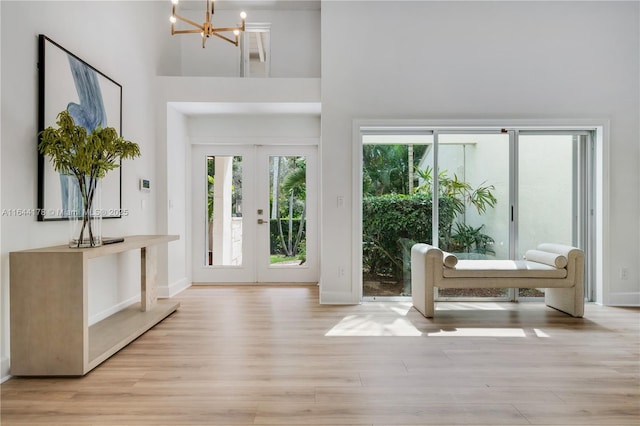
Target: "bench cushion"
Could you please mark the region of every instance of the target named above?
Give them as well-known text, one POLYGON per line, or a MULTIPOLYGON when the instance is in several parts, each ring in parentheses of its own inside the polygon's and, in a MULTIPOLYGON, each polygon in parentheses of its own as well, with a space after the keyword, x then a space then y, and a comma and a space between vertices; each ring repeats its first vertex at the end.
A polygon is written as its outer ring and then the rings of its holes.
POLYGON ((459 260, 454 268, 443 268, 443 275, 446 279, 447 277, 456 278, 557 278, 561 279, 567 277, 567 270, 563 268, 559 269, 541 263, 528 261, 496 260, 459 260))
POLYGON ((525 254, 525 259, 531 261, 545 264, 554 267, 559 268, 563 268, 567 266, 568 261, 565 255, 549 252, 538 250, 528 250, 525 254))
POLYGON ((451 268, 455 267, 458 261, 458 258, 453 254, 446 252, 443 251, 443 263, 445 267, 451 268))

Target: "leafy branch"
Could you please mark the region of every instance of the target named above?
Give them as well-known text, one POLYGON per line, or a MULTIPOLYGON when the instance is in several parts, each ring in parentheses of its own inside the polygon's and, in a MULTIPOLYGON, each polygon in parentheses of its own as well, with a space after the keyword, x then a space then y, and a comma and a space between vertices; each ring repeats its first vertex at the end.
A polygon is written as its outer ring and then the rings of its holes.
POLYGON ((49 157, 55 170, 64 175, 68 175, 75 178, 79 187, 83 204, 82 225, 78 246, 80 246, 86 229, 89 234, 90 244, 94 246, 94 238, 90 223, 91 213, 98 180, 103 178, 110 171, 120 166, 117 159, 130 159, 140 156, 140 150, 138 145, 119 136, 116 130, 112 127, 98 127, 90 133, 82 126, 76 125, 68 111, 64 110, 58 114, 56 123, 58 128, 48 127, 40 133, 39 152, 49 157))

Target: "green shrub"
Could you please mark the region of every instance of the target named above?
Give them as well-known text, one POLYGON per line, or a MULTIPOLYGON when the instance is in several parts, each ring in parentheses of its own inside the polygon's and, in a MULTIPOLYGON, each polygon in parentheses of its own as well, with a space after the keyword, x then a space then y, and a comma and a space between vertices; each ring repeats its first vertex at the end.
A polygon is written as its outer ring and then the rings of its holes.
MULTIPOLYGON (((414 242, 423 242, 432 243, 432 194, 397 195, 391 194, 374 197, 363 197, 363 266, 366 272, 378 275, 386 275, 398 278, 402 277, 403 259, 408 245, 401 242, 402 238, 414 242)), ((454 203, 451 197, 440 197, 439 206, 439 221, 452 221, 455 217, 454 203)))
POLYGON ((410 230, 414 240, 419 240, 421 236, 425 238, 430 234, 432 225, 431 216, 431 197, 420 196, 392 195, 363 198, 363 269, 371 274, 397 276, 402 271, 402 261, 400 243, 400 238, 408 238, 410 230))

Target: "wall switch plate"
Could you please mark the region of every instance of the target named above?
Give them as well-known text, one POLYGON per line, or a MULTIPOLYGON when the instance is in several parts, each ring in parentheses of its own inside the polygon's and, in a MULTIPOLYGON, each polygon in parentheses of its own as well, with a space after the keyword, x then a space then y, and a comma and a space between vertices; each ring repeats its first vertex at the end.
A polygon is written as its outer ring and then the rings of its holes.
POLYGON ((620 272, 620 279, 623 280, 628 280, 628 268, 626 267, 621 267, 620 272))

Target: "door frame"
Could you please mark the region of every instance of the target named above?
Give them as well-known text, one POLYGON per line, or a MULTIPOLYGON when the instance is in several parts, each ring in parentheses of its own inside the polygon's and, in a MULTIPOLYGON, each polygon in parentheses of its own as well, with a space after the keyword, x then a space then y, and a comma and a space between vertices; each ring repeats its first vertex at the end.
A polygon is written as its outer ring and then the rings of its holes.
POLYGON ((387 129, 397 131, 401 129, 412 132, 429 131, 446 131, 507 129, 560 131, 565 130, 585 130, 592 131, 594 135, 593 146, 593 203, 593 209, 590 213, 592 236, 587 244, 593 248, 590 261, 593 268, 588 272, 592 275, 590 299, 597 303, 608 303, 609 295, 604 283, 604 277, 609 275, 610 267, 610 258, 603 248, 607 246, 608 240, 609 224, 608 220, 610 208, 609 195, 609 121, 605 119, 574 119, 570 120, 548 119, 505 119, 477 120, 455 119, 434 120, 408 119, 353 119, 352 124, 352 233, 351 259, 352 296, 354 300, 363 301, 361 241, 362 237, 362 129, 373 128, 387 129))
POLYGON ((191 247, 192 257, 191 264, 193 284, 227 284, 285 283, 318 282, 319 272, 319 226, 317 145, 270 145, 248 144, 236 145, 224 144, 193 144, 191 152, 191 171, 190 176, 191 200, 191 247), (284 155, 298 155, 307 157, 307 249, 306 266, 302 268, 270 267, 268 263, 269 235, 268 228, 257 225, 258 218, 257 209, 261 208, 268 211, 269 190, 269 179, 260 179, 258 173, 268 171, 268 157, 277 154, 284 155), (201 220, 205 217, 206 207, 206 193, 206 166, 205 157, 214 155, 241 156, 243 165, 242 206, 243 229, 242 252, 243 260, 242 265, 206 265, 206 224, 201 220), (266 196, 267 206, 258 207, 259 189, 264 190, 265 180, 267 191, 263 194, 262 204, 266 196), (267 262, 258 263, 260 250, 267 249, 267 262))

